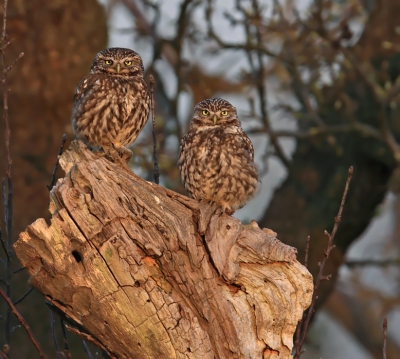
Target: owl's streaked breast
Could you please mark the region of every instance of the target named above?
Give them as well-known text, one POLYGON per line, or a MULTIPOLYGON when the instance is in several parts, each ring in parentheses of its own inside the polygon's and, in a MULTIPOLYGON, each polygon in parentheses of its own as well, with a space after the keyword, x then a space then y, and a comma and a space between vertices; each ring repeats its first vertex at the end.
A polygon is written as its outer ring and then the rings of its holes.
POLYGON ((253 161, 254 157, 254 151, 250 140, 240 127, 236 126, 221 127, 216 126, 199 130, 192 128, 182 140, 180 157, 178 163, 182 180, 185 187, 192 197, 218 203, 231 211, 241 208, 254 194, 257 188, 258 182, 257 170, 253 161))
POLYGON ((94 74, 86 77, 94 77, 95 79, 85 84, 83 79, 83 89, 78 88, 76 95, 76 103, 73 114, 73 126, 77 137, 93 147, 100 146, 107 144, 112 144, 116 147, 125 146, 134 141, 146 123, 148 118, 150 107, 150 101, 144 80, 140 78, 136 79, 113 78, 103 74, 94 74))
POLYGON ((93 149, 101 147, 105 149, 110 147, 121 148, 135 141, 148 119, 150 108, 150 100, 143 77, 143 65, 140 55, 130 49, 122 48, 110 48, 97 53, 90 69, 90 74, 84 77, 78 85, 74 97, 74 107, 72 117, 72 124, 75 135, 93 149))

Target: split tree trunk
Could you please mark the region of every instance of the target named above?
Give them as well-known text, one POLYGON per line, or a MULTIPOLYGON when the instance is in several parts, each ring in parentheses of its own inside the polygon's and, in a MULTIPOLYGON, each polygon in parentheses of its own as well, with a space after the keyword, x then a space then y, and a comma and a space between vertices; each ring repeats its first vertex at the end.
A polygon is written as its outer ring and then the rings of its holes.
POLYGON ((17 255, 32 277, 31 284, 44 294, 48 300, 68 318, 70 330, 101 347, 112 358, 211 358, 290 358, 295 328, 303 313, 310 303, 313 287, 312 278, 306 268, 296 261, 296 250, 280 242, 271 230, 259 228, 254 221, 249 225, 242 225, 240 221, 227 215, 214 215, 215 209, 137 177, 127 166, 114 163, 89 151, 81 142, 74 141, 68 151, 63 154, 60 162, 66 174, 51 191, 50 209, 52 217, 50 226, 42 219, 38 219, 23 232, 14 246, 17 255))

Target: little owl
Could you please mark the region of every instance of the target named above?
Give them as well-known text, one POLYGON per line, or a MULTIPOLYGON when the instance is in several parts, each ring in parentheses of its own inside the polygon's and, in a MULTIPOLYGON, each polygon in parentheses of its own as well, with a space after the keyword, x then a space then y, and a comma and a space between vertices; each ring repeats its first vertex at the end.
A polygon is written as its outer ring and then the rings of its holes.
POLYGON ((124 148, 135 140, 143 128, 148 119, 150 105, 150 101, 143 75, 144 70, 141 57, 135 52, 129 49, 121 48, 108 48, 98 53, 93 61, 89 75, 85 76, 78 85, 74 97, 74 107, 72 117, 72 126, 77 139, 81 140, 92 149, 97 149, 101 148, 106 152, 113 147, 123 156, 131 152, 124 148))
POLYGON ((217 204, 221 208, 222 212, 233 213, 238 209, 244 206, 249 199, 255 194, 258 183, 258 176, 256 167, 254 163, 254 150, 250 139, 243 131, 235 109, 228 101, 219 98, 205 99, 196 105, 191 121, 190 131, 183 137, 180 147, 180 154, 178 163, 182 181, 186 189, 193 198, 217 204))

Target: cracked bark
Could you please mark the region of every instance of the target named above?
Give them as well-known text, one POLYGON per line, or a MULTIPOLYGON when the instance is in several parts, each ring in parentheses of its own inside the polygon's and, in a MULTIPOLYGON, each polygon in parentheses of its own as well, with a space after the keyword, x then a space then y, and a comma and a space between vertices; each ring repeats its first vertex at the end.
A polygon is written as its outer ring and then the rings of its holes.
POLYGON ((50 302, 69 319, 69 330, 99 346, 112 358, 291 358, 295 326, 310 303, 313 287, 311 274, 296 259, 296 250, 280 242, 273 231, 259 228, 254 221, 249 225, 242 225, 239 220, 226 215, 216 216, 213 208, 141 179, 125 166, 114 163, 89 151, 82 143, 74 141, 59 161, 67 176, 59 181, 50 193, 52 218, 49 226, 44 219, 38 219, 23 232, 14 246, 17 256, 30 273, 32 285, 45 295, 50 302))

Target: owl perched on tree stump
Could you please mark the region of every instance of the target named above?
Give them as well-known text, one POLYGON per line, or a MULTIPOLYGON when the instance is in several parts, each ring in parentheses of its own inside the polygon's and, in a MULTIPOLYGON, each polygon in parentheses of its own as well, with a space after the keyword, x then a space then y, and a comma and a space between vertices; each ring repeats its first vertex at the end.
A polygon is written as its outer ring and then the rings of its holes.
POLYGON ((74 107, 72 117, 72 124, 75 135, 92 149, 102 148, 106 153, 111 148, 115 148, 122 156, 127 157, 132 153, 124 147, 135 140, 143 128, 148 119, 150 104, 150 99, 147 91, 147 87, 143 77, 144 70, 142 60, 139 54, 129 49, 119 48, 109 48, 98 53, 93 61, 89 75, 85 76, 79 83, 74 96, 74 107))
POLYGON ((196 105, 191 122, 191 128, 181 141, 180 154, 178 163, 182 181, 187 190, 193 198, 214 203, 220 206, 223 212, 227 212, 231 214, 245 205, 248 200, 255 194, 258 183, 258 176, 256 167, 254 163, 254 150, 250 139, 243 131, 235 109, 228 101, 219 98, 205 99, 196 105))

